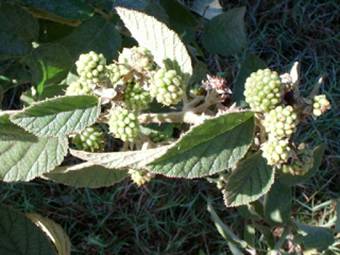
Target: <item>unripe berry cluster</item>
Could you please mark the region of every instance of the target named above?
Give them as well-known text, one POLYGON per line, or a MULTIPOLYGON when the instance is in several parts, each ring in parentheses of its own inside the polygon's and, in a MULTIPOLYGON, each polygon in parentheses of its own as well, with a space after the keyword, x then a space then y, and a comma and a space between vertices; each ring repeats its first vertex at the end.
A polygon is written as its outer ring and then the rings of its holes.
POLYGON ((308 170, 312 168, 314 162, 313 159, 313 151, 307 148, 306 148, 304 144, 300 144, 298 148, 298 151, 296 152, 294 157, 292 157, 291 162, 288 163, 290 164, 286 164, 282 165, 281 170, 284 173, 294 175, 305 175, 308 171, 308 170))
POLYGON ((287 162, 287 161, 291 155, 291 150, 288 139, 283 139, 279 140, 275 138, 271 137, 266 141, 266 142, 261 145, 261 148, 263 157, 267 160, 268 165, 275 166, 279 166, 287 162))
POLYGON ((281 101, 281 94, 282 86, 280 78, 277 72, 273 71, 269 69, 261 69, 256 72, 253 72, 247 79, 245 85, 245 89, 244 93, 246 102, 249 104, 250 108, 254 111, 264 112, 268 112, 276 107, 281 101))
POLYGON ((149 91, 145 90, 142 85, 138 82, 134 83, 129 83, 126 88, 124 92, 124 101, 126 105, 129 109, 136 110, 141 110, 146 108, 150 104, 152 100, 149 91))
POLYGON ((131 76, 130 74, 131 70, 127 66, 123 64, 119 64, 113 63, 114 64, 107 65, 106 68, 106 75, 112 86, 113 87, 114 87, 118 84, 123 85, 131 80, 131 76))
POLYGON ((81 54, 76 62, 77 72, 81 78, 90 82, 97 84, 105 79, 105 70, 106 60, 103 54, 98 54, 93 51, 88 52, 90 53, 85 54, 81 54))
POLYGON ((122 52, 120 54, 118 58, 118 62, 124 64, 125 64, 138 71, 138 72, 149 71, 153 69, 154 65, 154 61, 153 56, 149 50, 143 47, 137 47, 135 46, 131 48, 124 48, 122 52))
POLYGON ((110 131, 113 135, 115 137, 120 139, 125 142, 132 142, 138 137, 140 129, 137 116, 136 113, 127 109, 119 107, 117 107, 111 111, 110 117, 108 122, 110 131))
POLYGON ((322 94, 320 95, 318 95, 313 98, 313 114, 315 117, 319 117, 320 116, 325 112, 331 108, 331 107, 330 103, 326 97, 326 95, 322 94))
POLYGON ((71 82, 67 88, 65 94, 69 96, 82 95, 92 95, 93 93, 93 86, 83 79, 78 79, 78 80, 71 82))
POLYGON ((73 144, 75 145, 77 149, 93 152, 96 152, 103 151, 105 143, 104 142, 104 133, 99 129, 95 127, 88 127, 82 131, 78 134, 72 139, 73 144))
POLYGON ((153 174, 145 170, 138 170, 130 169, 128 172, 130 175, 132 181, 139 187, 150 181, 154 176, 153 174))
POLYGON ((161 68, 156 72, 150 85, 150 93, 152 97, 153 97, 160 103, 167 106, 175 105, 181 101, 183 97, 184 93, 183 84, 183 79, 181 75, 177 73, 177 71, 173 69, 168 70, 165 68, 161 68))

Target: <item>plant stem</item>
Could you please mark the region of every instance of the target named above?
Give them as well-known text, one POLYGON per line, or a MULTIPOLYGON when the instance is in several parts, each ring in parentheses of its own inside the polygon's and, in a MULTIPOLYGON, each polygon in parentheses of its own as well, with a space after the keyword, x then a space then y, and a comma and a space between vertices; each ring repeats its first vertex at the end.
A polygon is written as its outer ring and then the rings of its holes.
POLYGON ((179 111, 181 112, 160 113, 147 113, 139 115, 138 119, 140 123, 148 124, 149 123, 165 123, 163 122, 172 123, 180 123, 199 124, 201 123, 209 117, 205 115, 199 115, 192 111, 179 111))

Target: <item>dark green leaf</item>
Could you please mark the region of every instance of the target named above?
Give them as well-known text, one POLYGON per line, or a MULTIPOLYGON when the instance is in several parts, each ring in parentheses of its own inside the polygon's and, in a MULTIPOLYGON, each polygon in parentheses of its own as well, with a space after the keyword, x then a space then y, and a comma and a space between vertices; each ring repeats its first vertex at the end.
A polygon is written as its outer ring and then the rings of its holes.
POLYGON ((240 162, 238 166, 231 174, 228 178, 228 183, 223 191, 224 199, 225 203, 227 207, 245 205, 250 203, 258 199, 262 196, 267 193, 274 182, 274 170, 268 166, 266 162, 263 158, 260 153, 256 153, 240 162))
POLYGON ((230 168, 234 168, 238 162, 247 152, 252 141, 254 132, 254 120, 252 112, 240 112, 236 113, 231 113, 212 119, 206 121, 202 124, 193 128, 169 149, 166 154, 153 162, 149 166, 150 171, 172 177, 194 178, 208 176, 230 168))
POLYGON ((57 255, 52 244, 44 233, 27 218, 22 214, 14 210, 8 208, 0 204, 0 254, 5 255, 57 255))
POLYGON ((204 29, 202 40, 203 45, 206 49, 212 53, 221 55, 226 56, 233 55, 238 53, 245 48, 247 41, 244 23, 245 7, 232 9, 214 18, 207 23, 204 29))
POLYGON ((0 31, 0 60, 11 58, 18 58, 27 55, 31 51, 32 47, 30 42, 26 41, 18 36, 18 35, 7 33, 9 32, 4 32, 0 31))
POLYGON ((302 244, 305 250, 313 249, 317 249, 318 251, 322 251, 326 250, 329 246, 333 244, 334 240, 333 234, 331 230, 323 227, 319 227, 308 225, 297 223, 298 230, 299 236, 297 236, 296 241, 301 244, 302 244))

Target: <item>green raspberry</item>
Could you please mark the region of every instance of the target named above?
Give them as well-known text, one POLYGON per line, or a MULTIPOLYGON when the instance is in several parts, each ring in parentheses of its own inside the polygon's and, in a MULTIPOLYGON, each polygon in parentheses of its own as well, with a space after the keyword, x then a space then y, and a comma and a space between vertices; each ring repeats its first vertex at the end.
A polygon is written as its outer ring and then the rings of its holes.
POLYGON ((88 127, 75 136, 72 140, 72 142, 76 147, 77 149, 82 150, 93 152, 97 152, 105 150, 104 149, 105 142, 104 141, 104 134, 100 129, 93 126, 94 127, 88 127))
POLYGON ((92 95, 94 87, 89 84, 89 83, 82 79, 79 79, 75 81, 70 83, 66 90, 65 95, 71 96, 78 95, 92 95))
POLYGON ((140 132, 140 127, 139 125, 137 116, 135 112, 129 110, 124 108, 119 107, 112 110, 110 115, 109 122, 109 128, 111 133, 113 133, 114 137, 118 138, 125 142, 133 142, 138 136, 140 132))
POLYGON ((139 170, 129 169, 128 173, 130 174, 131 179, 138 187, 142 186, 151 180, 154 176, 153 174, 145 170, 139 170))
POLYGON ((131 80, 131 74, 130 76, 131 70, 128 66, 127 66, 123 64, 118 64, 112 63, 114 64, 107 65, 106 68, 106 73, 107 77, 111 83, 113 87, 114 87, 119 84, 122 85, 131 80))
POLYGON ((266 142, 262 144, 261 148, 262 152, 262 156, 267 160, 268 165, 279 167, 283 164, 286 163, 291 155, 291 148, 290 148, 288 139, 284 139, 280 140, 270 137, 266 142))
POLYGON ((124 101, 128 108, 130 109, 137 110, 141 110, 147 108, 149 104, 150 104, 152 100, 149 91, 145 90, 142 85, 138 82, 134 82, 136 83, 129 83, 126 88, 124 92, 124 101))
POLYGON ((280 78, 277 72, 273 71, 269 69, 261 69, 256 72, 253 72, 247 79, 245 83, 245 89, 244 93, 245 99, 248 104, 253 111, 268 112, 276 107, 280 103, 281 99, 281 94, 282 86, 280 78))
POLYGON ((131 48, 124 48, 122 52, 120 54, 118 58, 118 62, 126 65, 131 66, 131 67, 139 72, 141 72, 145 70, 148 71, 152 70, 154 66, 154 61, 153 56, 149 50, 143 47, 137 47, 135 46, 131 48))
POLYGON ((331 107, 330 103, 326 97, 326 95, 322 94, 320 95, 318 95, 313 98, 313 114, 315 117, 319 117, 320 116, 325 112, 331 108, 331 107))
POLYGON ((169 70, 162 68, 157 71, 154 76, 151 84, 150 85, 150 95, 154 98, 160 103, 167 106, 174 105, 178 104, 182 99, 184 94, 183 83, 183 79, 181 75, 180 75, 173 69, 169 70))
POLYGON ((76 62, 77 72, 81 78, 95 84, 97 84, 105 80, 105 70, 106 60, 103 54, 98 54, 93 51, 88 52, 90 53, 85 54, 81 54, 76 62))
POLYGON ((271 136, 275 137, 279 139, 284 138, 288 138, 295 132, 297 125, 297 115, 294 111, 293 107, 291 106, 278 106, 269 112, 264 114, 265 117, 263 121, 263 125, 265 129, 269 136, 271 136))
POLYGON ((296 175, 300 175, 298 176, 305 175, 312 167, 314 162, 313 157, 313 151, 307 148, 306 149, 304 144, 300 144, 302 145, 299 145, 298 150, 296 154, 291 160, 291 162, 289 162, 283 165, 280 169, 283 173, 287 174, 296 175))

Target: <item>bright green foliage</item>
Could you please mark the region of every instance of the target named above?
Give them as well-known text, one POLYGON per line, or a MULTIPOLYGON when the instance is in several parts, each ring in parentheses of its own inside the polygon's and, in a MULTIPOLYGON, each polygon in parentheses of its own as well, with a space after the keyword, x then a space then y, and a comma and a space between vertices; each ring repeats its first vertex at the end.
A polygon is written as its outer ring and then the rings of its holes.
POLYGON ((282 165, 281 170, 284 173, 294 175, 305 175, 312 167, 314 162, 313 157, 313 151, 307 148, 306 148, 305 144, 300 144, 297 151, 294 156, 289 163, 290 164, 286 164, 282 165))
POLYGON ((77 72, 79 76, 90 82, 97 84, 102 81, 104 80, 105 74, 105 70, 106 60, 103 54, 98 54, 93 51, 88 52, 90 53, 85 54, 81 54, 76 62, 77 72))
POLYGON ((276 107, 280 103, 281 99, 281 81, 278 73, 269 69, 261 69, 256 72, 253 72, 246 80, 244 93, 246 102, 248 103, 250 107, 253 111, 268 112, 276 107))
POLYGON ((122 52, 120 54, 118 58, 119 63, 127 65, 131 67, 139 72, 152 70, 154 67, 154 63, 153 56, 149 50, 143 47, 137 47, 135 46, 131 48, 124 48, 122 52))
POLYGON ((66 90, 65 95, 71 96, 82 95, 92 95, 93 93, 93 86, 83 79, 79 79, 70 83, 66 90))
POLYGON ((276 108, 265 114, 265 118, 263 122, 263 126, 264 126, 266 131, 270 137, 274 137, 278 139, 284 138, 288 138, 295 132, 297 125, 297 115, 294 111, 293 107, 291 106, 277 106, 276 108))
POLYGON ((137 116, 134 112, 124 108, 116 108, 111 111, 109 122, 109 125, 110 131, 114 136, 115 137, 127 142, 127 141, 132 142, 138 137, 140 130, 139 124, 138 121, 137 116))
POLYGON ((184 92, 183 85, 183 78, 178 74, 176 70, 167 70, 166 68, 162 68, 156 72, 150 85, 150 92, 152 97, 153 97, 160 103, 167 106, 179 104, 178 103, 182 100, 184 92))
POLYGON ((326 97, 326 95, 322 94, 320 95, 318 95, 313 98, 313 114, 315 117, 319 117, 320 116, 325 112, 331 108, 331 107, 330 103, 326 97))
POLYGON ((275 166, 279 166, 282 164, 286 163, 287 161, 291 155, 291 148, 290 148, 288 139, 284 139, 280 140, 276 139, 277 138, 270 137, 266 142, 262 144, 261 148, 262 152, 262 156, 267 160, 268 165, 275 166))
POLYGON ((119 64, 113 63, 114 64, 107 65, 106 68, 106 75, 113 87, 114 86, 119 84, 122 85, 126 82, 128 82, 131 80, 132 76, 131 74, 130 76, 131 70, 127 66, 123 64, 119 64))
POLYGON ((154 174, 151 173, 145 170, 140 170, 130 169, 128 172, 130 176, 132 181, 138 186, 142 186, 148 182, 153 178, 154 174))
POLYGON ((129 83, 126 88, 124 92, 124 101, 128 108, 131 109, 136 110, 140 110, 144 109, 151 103, 152 99, 150 94, 149 91, 145 90, 142 85, 138 82, 134 82, 136 83, 129 83))
POLYGON ((104 138, 104 133, 98 128, 94 126, 90 127, 88 127, 75 136, 72 140, 72 141, 78 149, 87 151, 96 152, 103 151, 105 143, 104 138))

